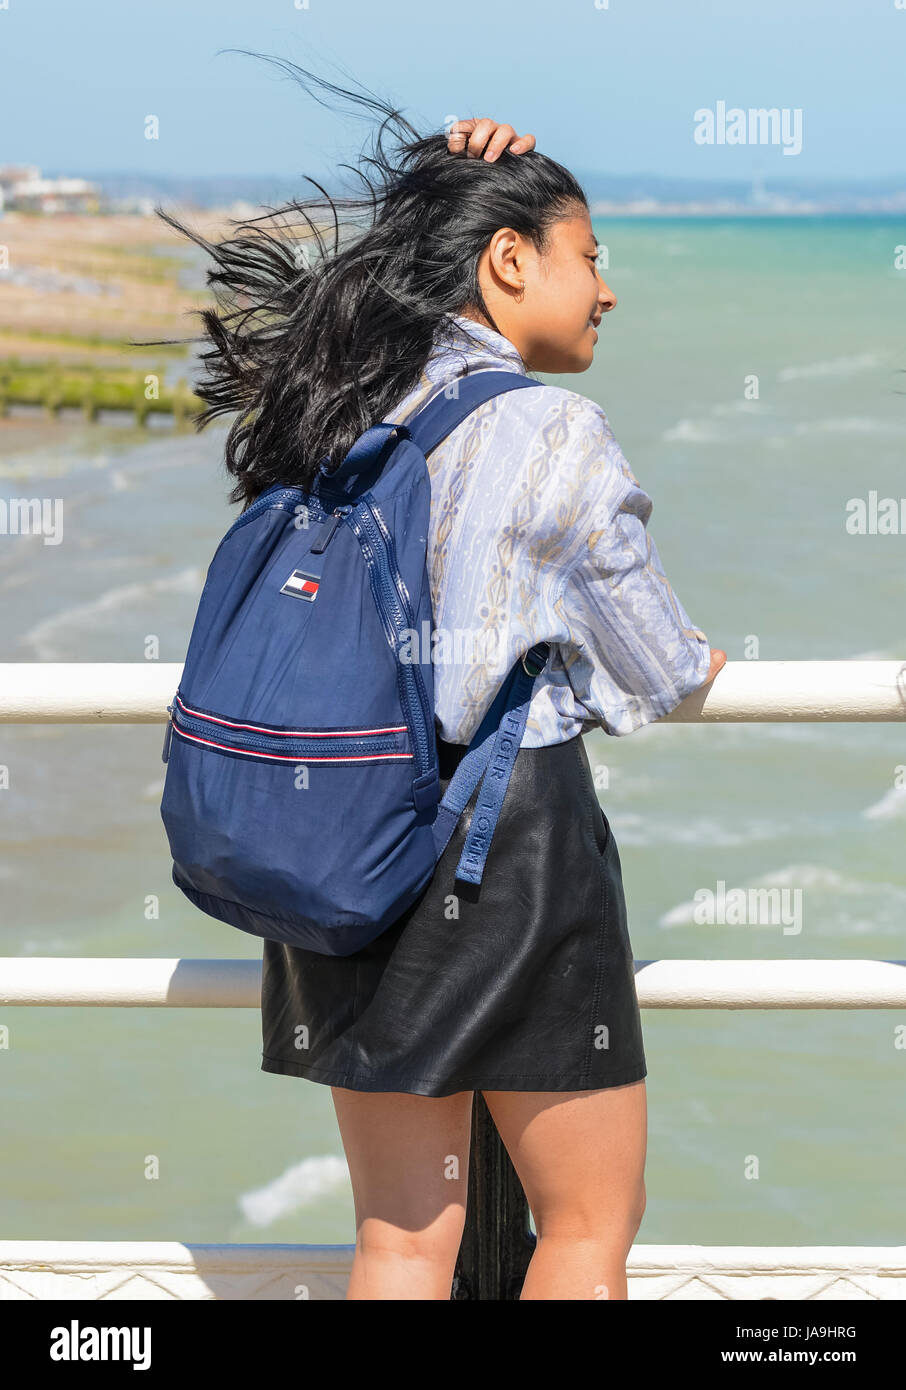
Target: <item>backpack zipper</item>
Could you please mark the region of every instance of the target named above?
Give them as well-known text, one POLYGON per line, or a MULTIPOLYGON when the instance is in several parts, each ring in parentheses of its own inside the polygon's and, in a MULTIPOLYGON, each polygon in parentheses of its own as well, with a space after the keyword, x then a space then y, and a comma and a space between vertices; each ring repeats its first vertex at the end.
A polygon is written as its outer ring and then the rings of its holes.
MULTIPOLYGON (((415 618, 409 594, 397 562, 394 541, 377 503, 366 497, 366 504, 373 515, 383 537, 389 565, 407 621, 406 625, 412 632, 416 630, 415 618)), ((429 701, 420 665, 415 663, 408 663, 413 674, 425 729, 433 727, 434 711, 429 701)))
POLYGON ((343 505, 335 508, 332 513, 325 521, 316 543, 312 545, 310 553, 319 555, 325 551, 343 517, 352 510, 351 505, 343 505))
POLYGON ((346 519, 359 540, 372 577, 372 589, 389 643, 397 659, 399 687, 401 702, 417 756, 418 776, 432 770, 429 730, 433 721, 421 672, 417 664, 399 660, 399 647, 404 629, 415 631, 415 623, 404 581, 397 567, 391 536, 376 504, 364 498, 351 510, 346 519))
POLYGON ((413 754, 402 746, 400 735, 409 733, 403 726, 371 731, 352 730, 347 733, 267 730, 265 726, 251 726, 196 712, 189 714, 181 701, 181 707, 173 711, 170 728, 179 736, 213 749, 286 762, 361 762, 391 759, 412 759, 413 754))
POLYGON ((168 763, 173 727, 173 704, 167 705, 168 718, 162 753, 162 762, 168 763))

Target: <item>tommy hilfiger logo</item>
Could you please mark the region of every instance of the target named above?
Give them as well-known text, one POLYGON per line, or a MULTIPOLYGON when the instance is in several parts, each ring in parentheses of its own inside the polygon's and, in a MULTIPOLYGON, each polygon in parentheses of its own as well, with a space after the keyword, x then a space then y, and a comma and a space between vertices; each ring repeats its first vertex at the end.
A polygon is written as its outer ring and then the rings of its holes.
POLYGON ((320 582, 319 577, 300 570, 295 570, 290 576, 282 587, 280 592, 310 601, 314 601, 319 589, 320 582))

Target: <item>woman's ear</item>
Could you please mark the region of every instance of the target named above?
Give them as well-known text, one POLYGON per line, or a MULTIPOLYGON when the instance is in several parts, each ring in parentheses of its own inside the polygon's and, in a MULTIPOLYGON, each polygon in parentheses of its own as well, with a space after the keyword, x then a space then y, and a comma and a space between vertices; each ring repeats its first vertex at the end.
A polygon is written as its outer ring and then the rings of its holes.
POLYGON ((524 239, 514 229, 505 227, 495 232, 488 246, 488 265, 494 276, 500 284, 514 291, 524 289, 525 271, 524 265, 525 255, 524 239))

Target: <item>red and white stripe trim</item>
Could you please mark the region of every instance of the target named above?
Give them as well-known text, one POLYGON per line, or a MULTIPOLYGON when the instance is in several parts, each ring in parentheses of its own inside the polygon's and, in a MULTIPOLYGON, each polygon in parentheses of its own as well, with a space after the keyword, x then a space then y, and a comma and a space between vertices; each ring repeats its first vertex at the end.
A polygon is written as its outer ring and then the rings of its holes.
POLYGON ((187 715, 227 727, 262 733, 275 737, 352 738, 368 735, 387 734, 407 731, 407 725, 334 731, 312 730, 280 730, 270 727, 232 721, 195 710, 186 705, 177 694, 176 702, 187 715))
POLYGON ((299 764, 319 762, 341 762, 345 763, 393 759, 411 760, 415 756, 411 753, 394 753, 390 752, 362 755, 341 755, 309 756, 289 755, 257 751, 230 745, 226 745, 188 733, 174 723, 173 730, 182 738, 210 747, 239 754, 245 757, 256 757, 268 760, 279 760, 299 764))

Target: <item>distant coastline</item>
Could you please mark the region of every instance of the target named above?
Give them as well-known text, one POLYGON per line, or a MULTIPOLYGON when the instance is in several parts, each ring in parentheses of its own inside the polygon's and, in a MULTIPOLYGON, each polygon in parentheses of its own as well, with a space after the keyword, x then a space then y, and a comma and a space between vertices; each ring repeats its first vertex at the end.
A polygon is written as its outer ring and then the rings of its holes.
POLYGON ((666 203, 643 199, 627 203, 597 200, 591 203, 592 217, 657 218, 732 218, 768 219, 787 218, 889 218, 906 220, 906 194, 901 201, 856 207, 846 205, 805 203, 788 205, 774 204, 753 207, 749 204, 718 201, 712 202, 666 203))
MULTIPOLYGON (((772 178, 763 172, 732 180, 668 176, 644 172, 630 175, 575 168, 575 172, 586 191, 594 216, 649 217, 867 217, 906 216, 906 173, 859 179, 772 178)), ((23 203, 49 202, 53 209, 152 216, 155 204, 223 213, 239 217, 259 214, 264 206, 278 207, 294 198, 310 196, 312 191, 302 178, 276 174, 184 175, 130 171, 37 170, 24 168, 14 172, 31 175, 24 185, 23 203)), ((8 209, 15 205, 10 182, 6 202, 8 209)))

